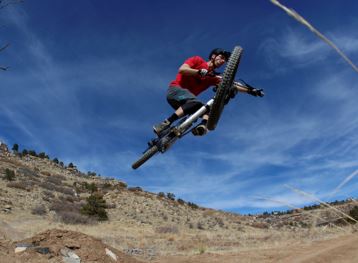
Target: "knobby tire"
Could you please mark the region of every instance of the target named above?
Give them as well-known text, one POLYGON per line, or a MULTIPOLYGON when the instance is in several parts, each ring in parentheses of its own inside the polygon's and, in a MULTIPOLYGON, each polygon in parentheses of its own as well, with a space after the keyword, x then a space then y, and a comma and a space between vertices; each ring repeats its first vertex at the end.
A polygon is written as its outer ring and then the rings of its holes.
POLYGON ((214 130, 216 127, 224 107, 226 97, 227 97, 230 89, 233 84, 237 69, 240 62, 241 57, 243 50, 240 46, 236 46, 233 51, 230 57, 224 72, 222 76, 222 80, 217 89, 212 107, 211 106, 209 117, 207 124, 207 128, 210 130, 214 130))
POLYGON ((132 164, 132 168, 135 169, 136 169, 146 162, 149 159, 158 152, 158 147, 155 145, 154 145, 145 152, 140 159, 139 159, 134 163, 132 164))

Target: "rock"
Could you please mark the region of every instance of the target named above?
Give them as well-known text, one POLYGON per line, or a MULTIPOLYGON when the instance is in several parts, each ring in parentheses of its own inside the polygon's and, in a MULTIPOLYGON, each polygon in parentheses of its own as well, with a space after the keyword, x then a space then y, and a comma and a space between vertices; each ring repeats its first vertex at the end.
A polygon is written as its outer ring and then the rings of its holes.
POLYGON ((28 248, 26 247, 16 247, 15 249, 15 253, 20 253, 26 250, 28 248))
POLYGON ((69 252, 68 253, 68 257, 75 259, 80 259, 80 257, 72 251, 71 251, 69 252))
POLYGON ((60 250, 60 252, 63 256, 63 261, 66 263, 80 263, 81 261, 80 257, 77 255, 71 250, 67 248, 64 248, 60 250))
POLYGON ((41 254, 49 254, 51 253, 49 248, 47 247, 37 247, 39 248, 35 248, 35 251, 41 254))
POLYGON ((117 256, 110 250, 106 248, 105 249, 106 255, 110 256, 114 261, 117 261, 117 256))
POLYGON ((1 210, 6 213, 10 213, 12 211, 12 207, 10 205, 5 205, 7 206, 3 206, 5 207, 1 210))
POLYGON ((63 257, 63 262, 66 263, 81 263, 81 260, 80 259, 76 259, 67 257, 63 257))
POLYGON ((24 247, 29 248, 30 247, 34 247, 34 245, 29 243, 19 243, 15 245, 17 246, 15 247, 24 247))

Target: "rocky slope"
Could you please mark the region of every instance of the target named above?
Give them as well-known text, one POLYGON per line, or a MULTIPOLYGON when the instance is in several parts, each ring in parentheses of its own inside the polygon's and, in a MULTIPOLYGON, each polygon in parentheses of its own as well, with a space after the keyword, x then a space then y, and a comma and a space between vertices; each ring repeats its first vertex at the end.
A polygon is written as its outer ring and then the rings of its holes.
MULTIPOLYGON (((28 155, 20 157, 1 147, 0 152, 0 240, 12 246, 19 240, 31 237, 49 229, 58 229, 81 232, 99 239, 106 245, 128 255, 144 261, 157 260, 164 256, 177 255, 189 255, 209 253, 236 253, 250 249, 278 247, 334 237, 351 233, 355 228, 333 210, 323 207, 311 211, 297 210, 290 214, 245 216, 199 207, 181 200, 172 200, 165 196, 147 192, 139 188, 128 188, 124 182, 84 174, 74 168, 66 168, 45 158, 41 158, 28 155), (108 220, 98 222, 97 217, 85 215, 81 212, 89 197, 97 194, 106 201, 105 210, 108 216, 108 220)), ((357 204, 355 199, 335 207, 347 214, 357 204)), ((54 256, 60 255, 55 251, 54 256)))

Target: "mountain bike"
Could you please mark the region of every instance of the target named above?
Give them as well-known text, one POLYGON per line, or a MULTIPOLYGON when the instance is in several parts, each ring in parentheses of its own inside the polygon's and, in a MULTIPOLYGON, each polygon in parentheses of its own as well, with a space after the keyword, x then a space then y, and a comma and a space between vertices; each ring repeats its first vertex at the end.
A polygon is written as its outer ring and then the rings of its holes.
MULTIPOLYGON (((240 46, 236 46, 233 51, 222 75, 221 74, 222 80, 218 86, 214 88, 215 94, 214 98, 210 99, 207 103, 194 113, 180 120, 177 124, 167 128, 160 133, 157 137, 148 142, 148 148, 144 151, 142 156, 138 160, 132 164, 132 168, 136 169, 157 153, 159 152, 164 153, 179 139, 191 132, 196 126, 192 125, 205 114, 209 111, 209 118, 207 123, 207 127, 210 131, 215 129, 219 120, 225 105, 236 96, 237 91, 233 86, 234 80, 243 51, 243 50, 240 46)), ((243 81, 239 84, 253 88, 243 81)))

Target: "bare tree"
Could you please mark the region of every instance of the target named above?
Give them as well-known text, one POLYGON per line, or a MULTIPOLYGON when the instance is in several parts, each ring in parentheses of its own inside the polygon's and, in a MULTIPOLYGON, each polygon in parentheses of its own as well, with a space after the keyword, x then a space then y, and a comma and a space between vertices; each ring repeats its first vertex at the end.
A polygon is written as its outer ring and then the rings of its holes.
POLYGON ((14 4, 21 3, 24 1, 22 0, 0 0, 0 9, 2 9, 9 5, 14 4))
MULTIPOLYGON (((12 4, 16 4, 21 3, 24 1, 22 0, 0 0, 0 10, 12 4)), ((0 52, 4 51, 9 45, 9 43, 5 44, 4 46, 0 46, 0 52)), ((8 69, 8 67, 2 66, 0 64, 0 70, 3 70, 4 71, 8 69)))
MULTIPOLYGON (((9 43, 0 48, 0 52, 1 52, 6 49, 9 45, 9 43)), ((7 71, 8 67, 5 67, 0 65, 0 69, 5 71, 6 69, 7 71)))

